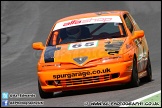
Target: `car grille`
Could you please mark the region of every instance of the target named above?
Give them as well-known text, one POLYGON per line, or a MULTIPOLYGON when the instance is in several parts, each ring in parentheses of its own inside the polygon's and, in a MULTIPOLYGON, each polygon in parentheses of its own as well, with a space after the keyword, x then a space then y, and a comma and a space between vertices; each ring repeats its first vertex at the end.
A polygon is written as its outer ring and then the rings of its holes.
POLYGON ((62 86, 80 85, 78 84, 92 84, 98 82, 102 82, 107 81, 112 79, 117 78, 119 77, 119 73, 115 73, 113 74, 107 74, 98 76, 94 76, 82 78, 74 78, 70 79, 58 80, 53 80, 47 81, 48 86, 49 85, 62 86))

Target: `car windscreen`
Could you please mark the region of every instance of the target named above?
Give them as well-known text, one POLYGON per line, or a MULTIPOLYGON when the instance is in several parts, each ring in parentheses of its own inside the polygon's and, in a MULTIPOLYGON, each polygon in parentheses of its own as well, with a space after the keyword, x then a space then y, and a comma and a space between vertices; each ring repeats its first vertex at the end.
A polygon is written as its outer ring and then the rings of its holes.
POLYGON ((49 40, 47 45, 51 46, 52 45, 66 44, 69 43, 77 42, 91 40, 98 40, 102 39, 117 38, 126 37, 126 33, 122 23, 110 22, 108 23, 98 23, 82 25, 70 27, 64 28, 57 30, 53 31, 53 33, 51 35, 50 40, 49 40), (53 34, 56 34, 57 31, 57 36, 53 34), (56 39, 53 39, 54 38, 56 39), (54 41, 56 42, 53 42, 54 41))

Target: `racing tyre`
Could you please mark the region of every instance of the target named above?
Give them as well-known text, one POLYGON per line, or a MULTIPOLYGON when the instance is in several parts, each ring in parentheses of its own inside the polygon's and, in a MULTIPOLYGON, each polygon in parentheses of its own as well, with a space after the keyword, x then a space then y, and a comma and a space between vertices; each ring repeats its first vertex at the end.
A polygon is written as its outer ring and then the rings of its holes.
POLYGON ((144 77, 144 80, 148 82, 152 81, 152 74, 151 63, 149 55, 148 54, 147 66, 146 67, 147 75, 148 76, 144 77))
POLYGON ((39 82, 38 80, 38 85, 39 93, 40 97, 46 99, 44 98, 49 98, 53 97, 53 92, 45 92, 43 91, 39 82))
POLYGON ((138 76, 137 63, 136 56, 134 56, 133 61, 133 66, 131 78, 130 86, 133 87, 138 87, 140 83, 140 78, 139 80, 138 76))

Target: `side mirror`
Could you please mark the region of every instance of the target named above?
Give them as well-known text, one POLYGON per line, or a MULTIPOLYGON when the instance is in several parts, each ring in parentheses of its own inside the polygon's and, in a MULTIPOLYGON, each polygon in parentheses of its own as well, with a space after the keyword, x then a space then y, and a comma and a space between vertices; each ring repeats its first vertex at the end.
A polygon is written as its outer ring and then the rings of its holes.
POLYGON ((32 48, 36 50, 43 50, 44 48, 44 46, 42 42, 36 42, 32 44, 32 48))
POLYGON ((134 33, 132 37, 130 38, 133 40, 138 38, 142 38, 144 35, 144 31, 142 30, 137 30, 139 31, 134 31, 134 33))

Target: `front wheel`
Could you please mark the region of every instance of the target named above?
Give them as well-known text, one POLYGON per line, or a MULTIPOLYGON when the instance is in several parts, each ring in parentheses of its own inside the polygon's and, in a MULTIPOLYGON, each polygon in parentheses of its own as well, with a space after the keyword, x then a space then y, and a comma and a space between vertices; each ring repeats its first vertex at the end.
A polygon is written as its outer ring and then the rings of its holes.
POLYGON ((38 80, 38 84, 39 94, 41 98, 46 99, 44 98, 49 98, 53 97, 53 92, 45 92, 43 91, 39 82, 38 80))
POLYGON ((138 76, 137 63, 136 56, 134 56, 133 61, 133 66, 132 70, 131 79, 130 85, 133 87, 138 87, 140 84, 140 78, 139 80, 138 76))

